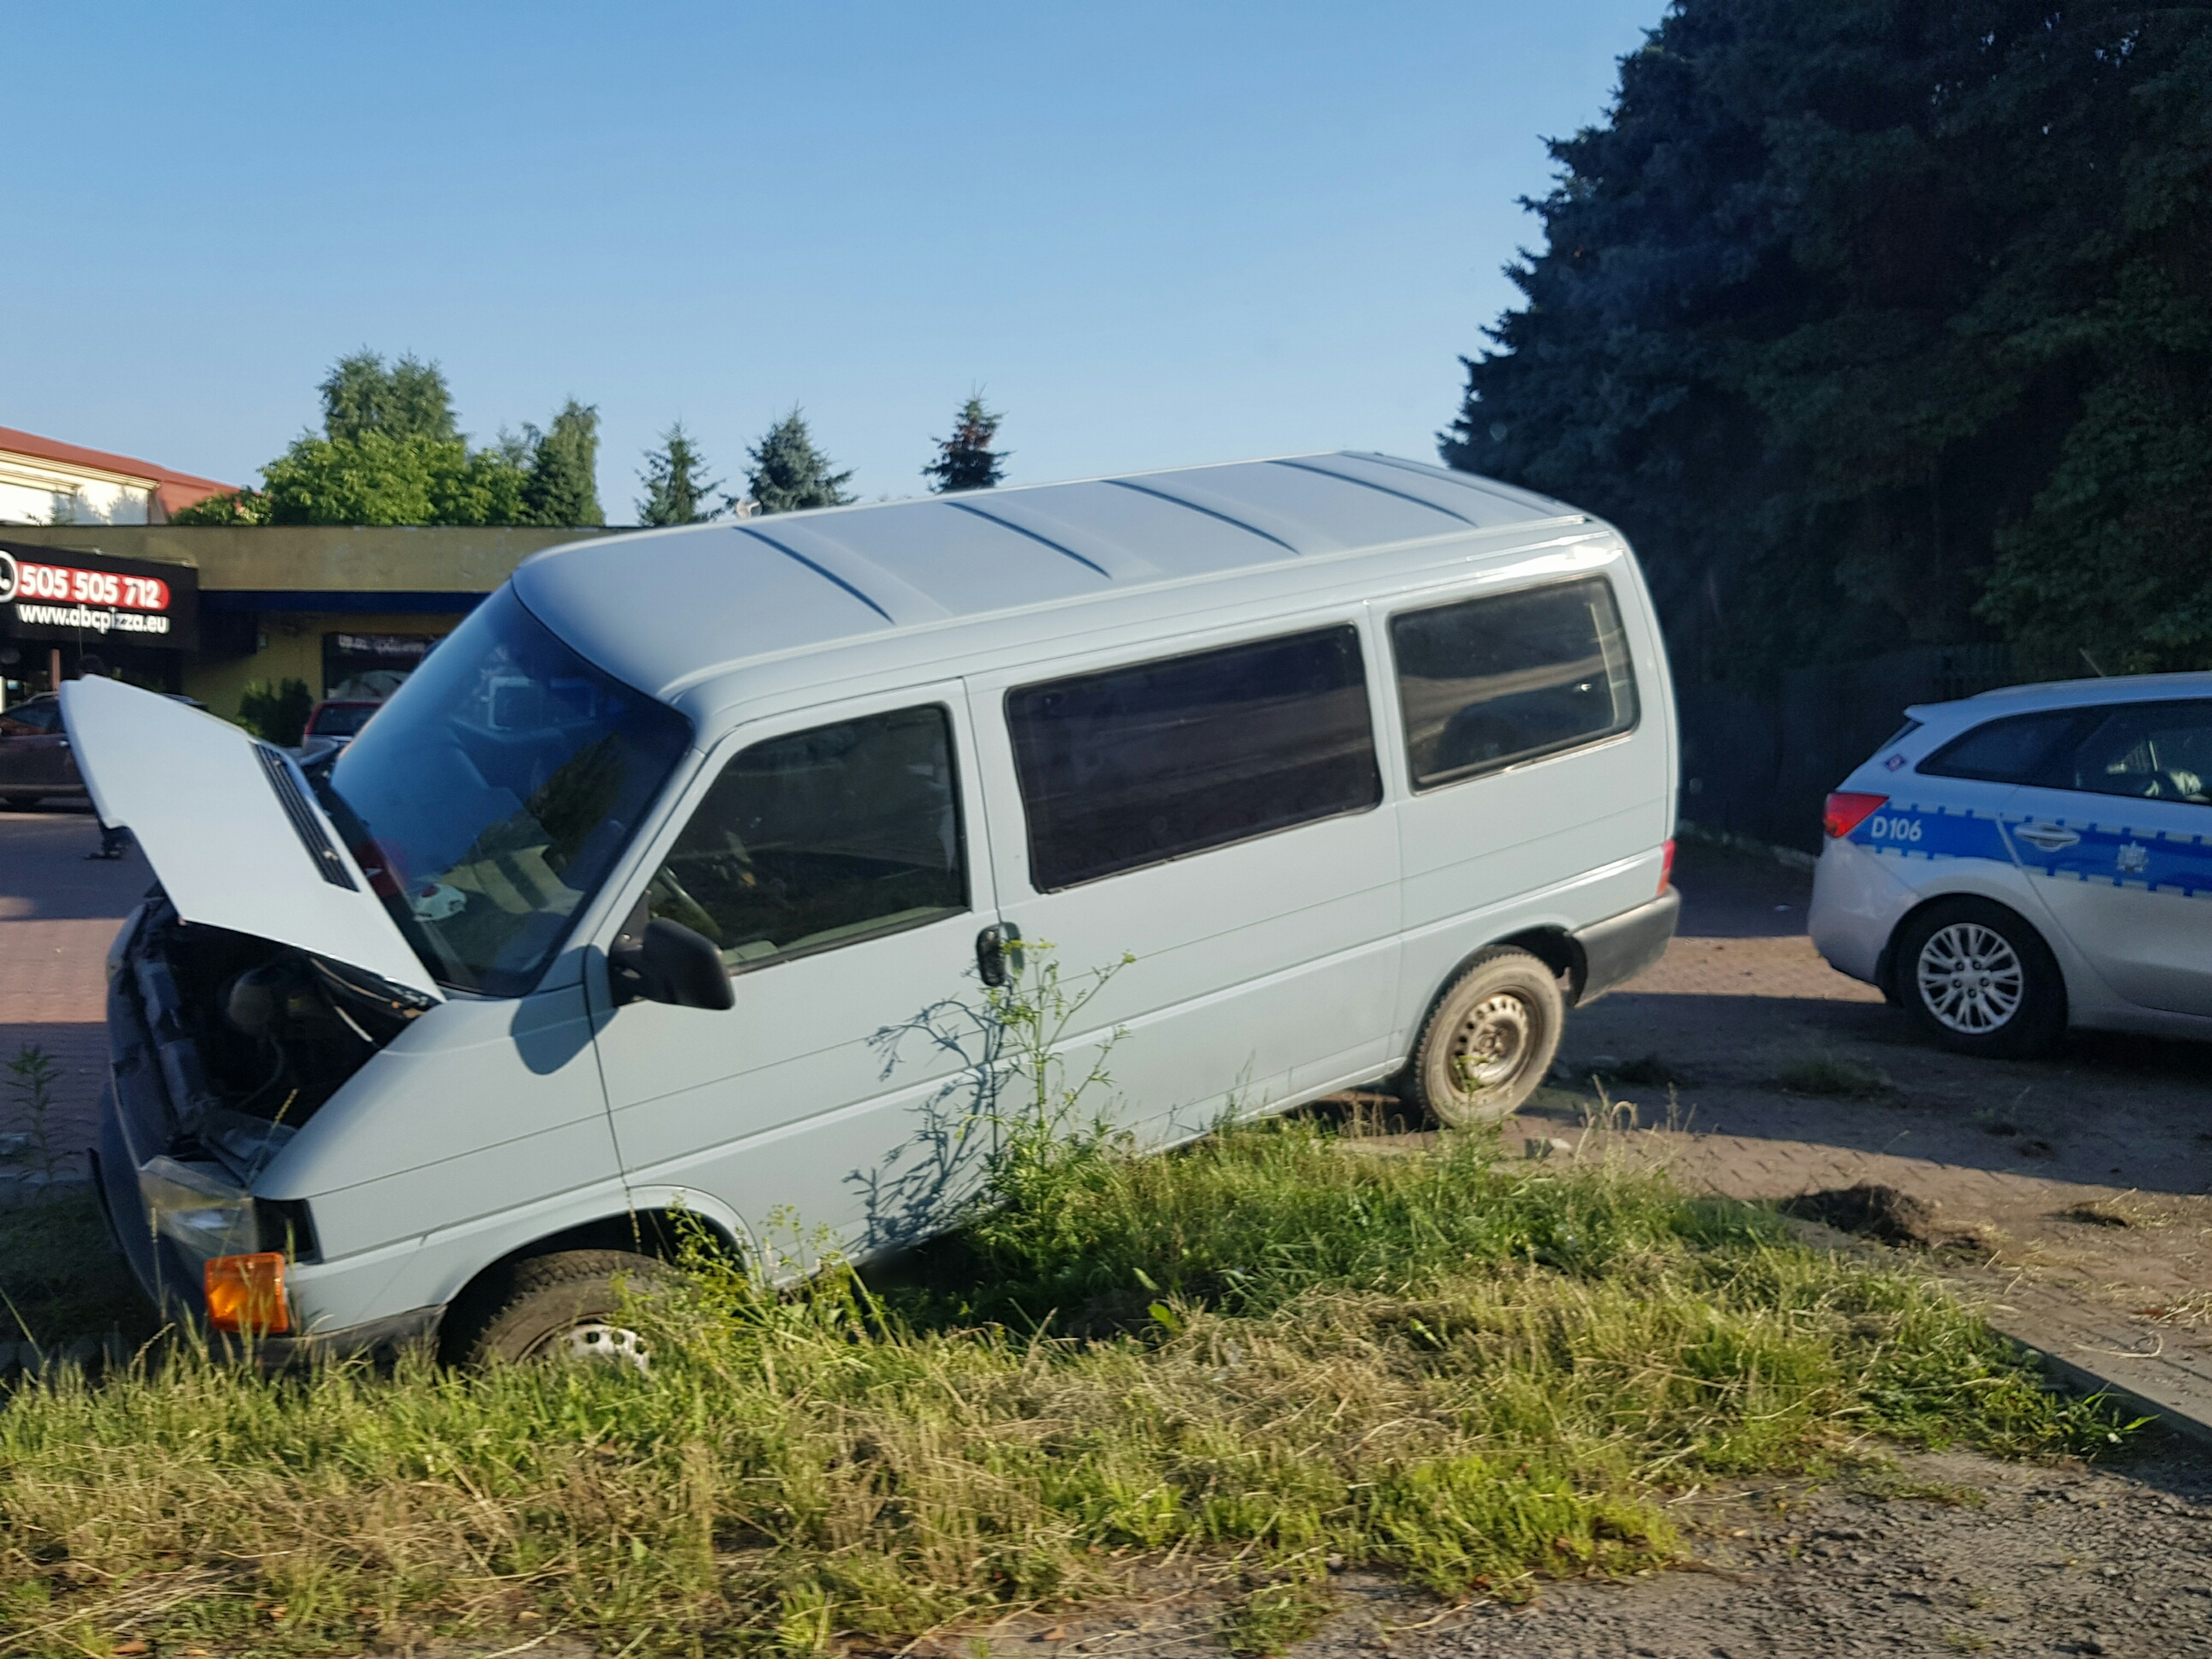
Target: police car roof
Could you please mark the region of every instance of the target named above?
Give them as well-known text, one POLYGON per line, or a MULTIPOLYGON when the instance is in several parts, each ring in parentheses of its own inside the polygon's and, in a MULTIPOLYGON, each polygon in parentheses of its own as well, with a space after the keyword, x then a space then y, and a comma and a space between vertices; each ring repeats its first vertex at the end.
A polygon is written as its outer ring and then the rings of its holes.
POLYGON ((1925 723, 1958 719, 1984 720, 2004 714, 2033 712, 2040 708, 2135 702, 2212 698, 2212 672, 2197 672, 2148 675, 2115 676, 2002 687, 1953 702, 1911 706, 1905 711, 1907 717, 1925 723))

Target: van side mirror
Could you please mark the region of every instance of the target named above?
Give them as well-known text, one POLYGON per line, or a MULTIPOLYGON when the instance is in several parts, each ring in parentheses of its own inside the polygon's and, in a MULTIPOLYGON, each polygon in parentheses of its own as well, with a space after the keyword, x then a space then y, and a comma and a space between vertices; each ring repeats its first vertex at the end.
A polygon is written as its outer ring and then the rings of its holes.
POLYGON ((702 934, 671 920, 658 918, 647 921, 641 933, 626 926, 607 955, 616 1005, 649 1000, 682 1007, 726 1010, 734 1006, 734 989, 718 947, 702 934))

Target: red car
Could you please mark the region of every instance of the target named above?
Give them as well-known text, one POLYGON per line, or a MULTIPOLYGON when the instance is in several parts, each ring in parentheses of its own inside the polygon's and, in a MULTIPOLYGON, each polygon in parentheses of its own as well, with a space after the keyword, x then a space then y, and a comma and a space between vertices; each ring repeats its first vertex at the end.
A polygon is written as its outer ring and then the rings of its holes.
POLYGON ((357 735, 382 704, 377 701, 331 700, 316 703, 310 713, 302 734, 299 750, 303 757, 343 746, 357 735))
POLYGON ((76 766, 62 722, 58 699, 50 693, 32 697, 0 713, 0 803, 15 809, 29 808, 47 795, 83 799, 88 793, 76 766))

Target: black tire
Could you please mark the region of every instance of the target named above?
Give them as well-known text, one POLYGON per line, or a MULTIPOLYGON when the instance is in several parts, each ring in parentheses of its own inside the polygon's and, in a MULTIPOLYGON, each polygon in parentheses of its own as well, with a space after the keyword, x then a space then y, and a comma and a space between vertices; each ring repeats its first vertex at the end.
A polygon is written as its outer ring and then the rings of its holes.
POLYGON ((1467 1127, 1495 1121, 1518 1109, 1544 1080, 1558 1052, 1566 1009, 1557 977, 1549 966, 1530 953, 1512 946, 1494 946, 1480 952, 1436 1000, 1415 1042, 1405 1085, 1411 1101, 1446 1127, 1467 1127))
POLYGON ((441 1331, 441 1352, 448 1363, 474 1368, 496 1362, 520 1363, 562 1358, 603 1358, 645 1369, 650 1355, 643 1338, 623 1322, 629 1298, 647 1294, 667 1282, 672 1270, 653 1258, 625 1251, 592 1249, 566 1251, 531 1257, 500 1267, 471 1287, 448 1311, 441 1331))
POLYGON ((1892 972, 1895 992, 1908 1014, 1924 1033, 1955 1053, 2021 1059, 2048 1052, 2064 1033, 2067 1017, 2066 992, 2056 960, 2036 929, 2015 912, 1990 900, 1963 896, 1938 902, 1911 917, 1899 933, 1892 972))

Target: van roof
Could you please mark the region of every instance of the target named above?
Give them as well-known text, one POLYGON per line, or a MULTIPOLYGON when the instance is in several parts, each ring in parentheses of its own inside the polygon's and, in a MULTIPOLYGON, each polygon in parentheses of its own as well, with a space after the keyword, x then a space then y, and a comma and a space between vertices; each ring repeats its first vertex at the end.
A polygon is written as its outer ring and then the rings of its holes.
POLYGON ((525 562, 514 579, 523 603, 586 657, 628 683, 661 696, 764 657, 1029 607, 1122 594, 1200 577, 1583 516, 1563 502, 1474 476, 1378 454, 1342 451, 803 512, 611 537, 551 550, 525 562))

